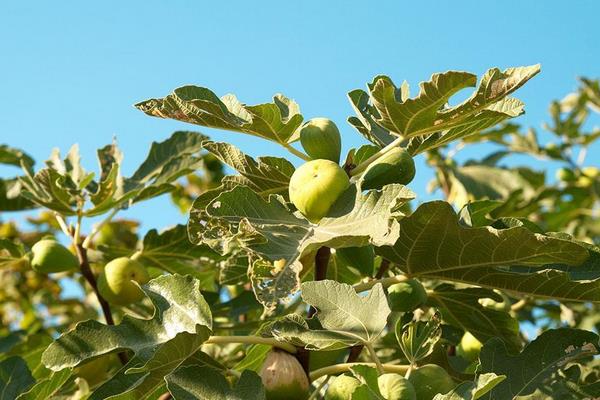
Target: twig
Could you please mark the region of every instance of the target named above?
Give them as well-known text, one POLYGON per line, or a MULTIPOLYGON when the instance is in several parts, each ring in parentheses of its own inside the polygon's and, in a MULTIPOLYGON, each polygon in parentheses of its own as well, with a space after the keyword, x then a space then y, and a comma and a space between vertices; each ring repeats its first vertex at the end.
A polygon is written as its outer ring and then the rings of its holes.
POLYGON ((375 349, 371 343, 366 343, 365 346, 369 352, 371 358, 374 362, 376 366, 379 373, 379 374, 383 374, 385 371, 383 365, 380 360, 376 353, 375 349))
MULTIPOLYGON (((349 363, 337 364, 325 367, 311 372, 310 377, 312 381, 316 380, 321 377, 327 375, 336 375, 345 372, 349 371, 353 367, 359 365, 365 365, 371 367, 377 367, 375 363, 351 362, 353 363, 349 363)), ((380 364, 384 372, 396 373, 404 375, 407 371, 409 367, 408 365, 386 364, 380 364)))
MULTIPOLYGON (((79 243, 75 248, 79 260, 81 273, 92 288, 100 304, 105 320, 108 325, 114 325, 114 321, 110 307, 108 303, 101 295, 98 290, 96 279, 90 267, 86 249, 79 243)), ((124 365, 128 362, 128 358, 126 354, 121 351, 118 355, 123 365, 124 365)))
POLYGON ((264 337, 256 336, 212 336, 204 342, 207 344, 227 344, 232 343, 255 344, 261 344, 268 345, 272 347, 276 347, 281 349, 289 353, 293 354, 297 352, 297 348, 289 343, 281 342, 273 338, 264 337))
POLYGON ((383 259, 377 272, 375 276, 375 279, 381 279, 389 269, 390 265, 390 261, 386 259, 383 259))
MULTIPOLYGON (((317 281, 326 279, 327 274, 327 269, 331 252, 329 247, 323 246, 317 252, 315 256, 315 280, 317 281)), ((317 310, 311 306, 308 312, 308 317, 311 318, 315 314, 317 310)))
POLYGON ((396 275, 398 276, 389 277, 378 279, 373 279, 367 282, 360 283, 353 286, 353 287, 357 293, 365 291, 370 289, 378 283, 381 283, 385 287, 387 287, 400 282, 406 281, 408 278, 404 275, 396 275))

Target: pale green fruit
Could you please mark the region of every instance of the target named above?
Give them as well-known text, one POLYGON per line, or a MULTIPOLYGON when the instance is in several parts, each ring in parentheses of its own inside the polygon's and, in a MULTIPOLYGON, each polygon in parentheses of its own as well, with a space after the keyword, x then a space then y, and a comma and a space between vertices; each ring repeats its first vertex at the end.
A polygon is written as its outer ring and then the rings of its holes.
POLYGON ((419 281, 414 279, 409 279, 409 280, 392 285, 387 289, 388 293, 388 301, 392 311, 405 312, 412 311, 427 301, 427 294, 425 289, 419 281))
POLYGON ((430 400, 438 393, 444 394, 455 388, 455 383, 447 372, 440 366, 433 364, 427 364, 411 372, 408 379, 412 384, 415 390, 417 400, 430 400))
POLYGON ((369 165, 364 174, 362 180, 361 188, 366 190, 371 189, 379 189, 388 184, 402 184, 406 185, 412 181, 415 175, 415 165, 414 161, 407 151, 398 147, 391 150, 382 156, 376 161, 369 165))
POLYGON ((556 172, 556 179, 563 182, 570 182, 575 180, 576 179, 576 175, 573 171, 573 170, 566 168, 558 168, 556 172))
POLYGON ((391 373, 387 373, 378 377, 378 387, 383 397, 387 400, 416 400, 416 393, 412 384, 405 378, 399 374, 391 373))
POLYGON ((304 400, 308 398, 309 392, 308 393, 309 383, 308 378, 301 365, 294 356, 284 351, 273 349, 267 355, 259 373, 266 392, 266 400, 304 400))
POLYGON ((41 273, 63 272, 75 269, 79 267, 79 263, 76 257, 65 247, 56 241, 49 239, 42 239, 32 246, 32 254, 31 265, 34 270, 41 273))
POLYGON ((329 385, 325 395, 325 400, 352 400, 352 395, 354 392, 361 384, 359 380, 353 377, 345 375, 340 375, 333 380, 329 385))
POLYGON ((326 118, 314 118, 304 124, 300 130, 300 139, 302 146, 306 152, 313 160, 320 159, 326 159, 339 164, 341 149, 341 137, 338 129, 334 122, 326 118))
POLYGON ((472 362, 477 360, 481 351, 482 343, 469 332, 466 332, 463 336, 459 344, 456 349, 456 354, 472 362))
POLYGON ((600 169, 593 167, 586 167, 582 169, 582 175, 578 178, 577 182, 579 186, 588 187, 592 186, 592 185, 597 178, 600 177, 600 169))
POLYGON ((133 281, 143 285, 149 281, 149 277, 148 273, 143 265, 137 261, 125 257, 121 257, 113 260, 106 264, 103 274, 101 274, 98 280, 98 289, 100 293, 108 302, 119 305, 127 305, 141 300, 144 296, 143 292, 133 281))
POLYGON ((321 218, 325 216, 331 207, 339 197, 350 185, 348 177, 342 168, 337 164, 328 160, 319 159, 307 162, 298 168, 293 174, 290 181, 289 190, 290 199, 297 209, 312 222, 318 222, 321 218))

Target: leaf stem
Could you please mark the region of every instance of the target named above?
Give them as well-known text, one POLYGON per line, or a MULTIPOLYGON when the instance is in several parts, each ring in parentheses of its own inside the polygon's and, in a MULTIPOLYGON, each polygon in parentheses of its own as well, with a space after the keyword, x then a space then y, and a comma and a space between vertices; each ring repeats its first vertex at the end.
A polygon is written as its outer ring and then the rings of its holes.
POLYGON ((281 342, 273 338, 262 337, 256 336, 212 336, 204 343, 209 344, 227 344, 231 343, 254 344, 258 344, 267 345, 279 348, 289 353, 295 354, 297 352, 297 348, 289 343, 281 342))
POLYGON ((121 209, 113 209, 109 215, 97 225, 93 227, 90 233, 85 239, 83 242, 82 246, 87 249, 93 239, 103 227, 111 221, 118 212, 121 209))
POLYGON ((394 148, 400 145, 404 141, 404 137, 400 137, 395 140, 386 146, 381 149, 376 153, 361 163, 356 167, 350 171, 350 176, 353 178, 365 171, 369 165, 381 157, 394 148))
POLYGON ((69 237, 71 237, 71 233, 70 229, 67 224, 66 221, 63 216, 58 213, 54 213, 56 219, 62 231, 69 237))
POLYGON ((294 147, 287 143, 282 143, 283 147, 285 148, 291 153, 305 161, 309 161, 312 159, 311 158, 302 152, 294 148, 294 147))
POLYGON ((371 358, 374 362, 376 366, 379 373, 380 374, 386 373, 385 372, 383 365, 378 357, 374 348, 372 344, 370 343, 365 343, 365 347, 366 347, 369 353, 371 358))
MULTIPOLYGON (((353 367, 359 365, 364 365, 372 367, 378 367, 375 363, 354 362, 348 363, 337 364, 318 369, 310 373, 310 378, 312 382, 323 376, 328 375, 335 375, 349 371, 353 367)), ((404 375, 407 371, 409 367, 408 365, 386 364, 380 364, 384 372, 392 373, 396 373, 404 375)))
POLYGON ((369 281, 357 284, 353 286, 353 287, 357 293, 369 290, 378 283, 381 283, 384 287, 388 287, 396 283, 405 281, 409 278, 404 275, 399 275, 395 276, 378 279, 373 279, 369 281))

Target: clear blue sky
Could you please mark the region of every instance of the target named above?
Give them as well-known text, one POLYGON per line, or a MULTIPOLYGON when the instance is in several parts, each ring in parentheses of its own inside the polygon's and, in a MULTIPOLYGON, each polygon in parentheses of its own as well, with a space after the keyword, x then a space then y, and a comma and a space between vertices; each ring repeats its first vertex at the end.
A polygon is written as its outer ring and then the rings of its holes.
MULTIPOLYGON (((450 69, 468 70, 480 74, 492 66, 504 67, 542 63, 542 73, 516 94, 525 101, 527 113, 520 121, 538 127, 546 119, 549 101, 563 96, 575 88, 577 75, 599 76, 600 52, 598 29, 599 1, 418 1, 410 2, 392 1, 220 1, 96 1, 4 2, 0 5, 0 142, 24 148, 38 160, 38 167, 55 146, 66 152, 72 143, 79 143, 87 169, 96 169, 95 151, 116 136, 125 156, 124 173, 130 174, 146 154, 151 141, 165 139, 176 129, 194 129, 190 125, 147 117, 131 105, 149 97, 159 97, 186 83, 210 87, 218 94, 234 93, 248 104, 267 101, 279 91, 297 100, 305 117, 326 116, 335 120, 342 129, 345 149, 358 145, 362 140, 344 120, 353 113, 345 96, 349 90, 363 86, 377 74, 388 74, 399 83, 406 78, 414 88, 433 73, 450 69)), ((161 227, 185 221, 164 197, 122 215, 143 220, 144 228, 161 227)), ((218 140, 228 140, 253 155, 284 155, 275 145, 231 133, 198 128, 218 140)), ((412 187, 423 195, 429 173, 421 169, 412 187)))

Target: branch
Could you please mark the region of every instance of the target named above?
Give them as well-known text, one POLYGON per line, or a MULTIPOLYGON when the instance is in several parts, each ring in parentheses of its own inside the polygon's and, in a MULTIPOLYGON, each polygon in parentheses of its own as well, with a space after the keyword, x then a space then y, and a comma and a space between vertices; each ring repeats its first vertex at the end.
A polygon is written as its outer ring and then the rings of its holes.
MULTIPOLYGON (((90 267, 86 249, 80 244, 74 246, 79 260, 81 273, 92 288, 99 302, 105 318, 106 323, 109 325, 114 325, 114 321, 109 304, 101 295, 98 290, 96 279, 90 267)), ((117 354, 124 366, 128 361, 128 356, 122 352, 117 354)))
POLYGON ((396 275, 398 276, 389 277, 378 279, 373 279, 369 281, 357 284, 353 286, 353 287, 357 293, 365 291, 370 289, 378 283, 381 283, 384 287, 388 287, 396 283, 402 282, 408 279, 405 275, 396 275))
MULTIPOLYGON (((315 256, 315 281, 325 280, 327 276, 327 269, 331 252, 329 247, 323 246, 317 252, 315 256)), ((308 312, 308 318, 313 317, 317 310, 311 306, 308 312)))
POLYGON ((212 336, 204 343, 209 344, 227 344, 232 343, 255 344, 261 344, 279 348, 289 353, 294 354, 297 352, 297 348, 289 343, 281 342, 273 338, 264 337, 256 336, 212 336))
MULTIPOLYGON (((335 375, 349 371, 353 367, 359 365, 365 365, 371 367, 377 367, 375 363, 368 363, 353 362, 349 363, 345 363, 328 366, 314 371, 310 373, 311 382, 323 376, 328 375, 335 375)), ((407 372, 409 367, 408 365, 386 364, 380 364, 384 372, 393 373, 397 373, 403 375, 407 372)))

